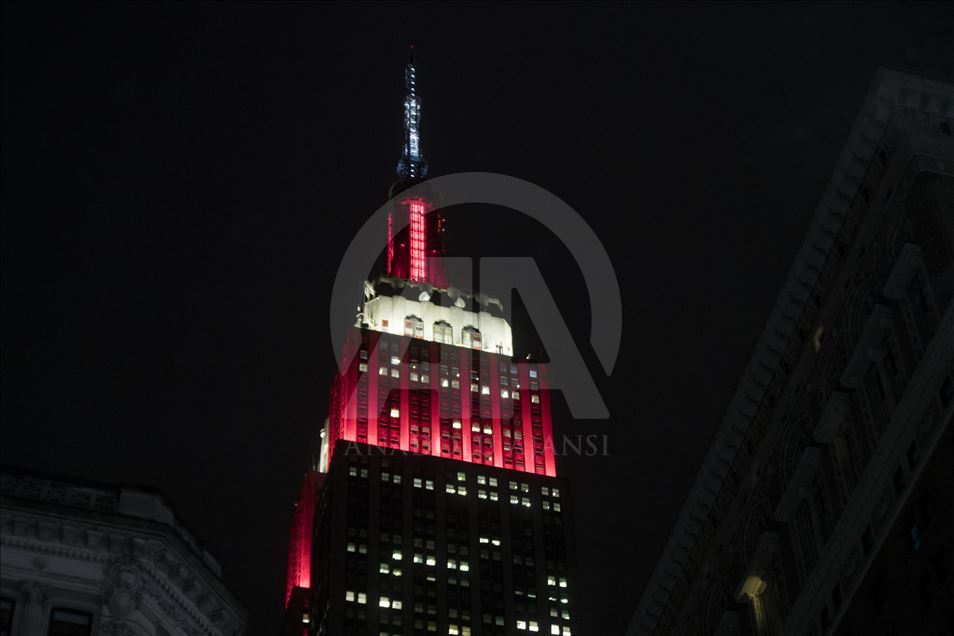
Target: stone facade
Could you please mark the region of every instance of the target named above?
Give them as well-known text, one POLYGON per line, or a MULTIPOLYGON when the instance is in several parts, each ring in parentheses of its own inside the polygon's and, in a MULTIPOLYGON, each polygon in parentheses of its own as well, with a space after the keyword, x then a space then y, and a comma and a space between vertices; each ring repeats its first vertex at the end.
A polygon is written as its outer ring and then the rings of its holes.
MULTIPOLYGON (((629 627, 628 634, 810 634, 853 633, 844 618, 864 601, 855 596, 892 530, 913 522, 902 514, 912 492, 921 492, 922 473, 932 457, 952 450, 938 446, 954 415, 954 86, 912 74, 882 70, 869 93, 793 267, 672 534, 629 627)), ((949 567, 946 580, 929 587, 925 607, 942 607, 944 597, 954 596, 949 567)), ((932 625, 898 625, 896 633, 932 633, 932 625)), ((951 494, 951 485, 930 490, 940 503, 951 494)), ((950 624, 950 606, 936 614, 937 625, 950 624)), ((935 526, 932 536, 950 544, 952 535, 935 526)), ((940 558, 954 559, 949 548, 940 558)))
POLYGON ((141 636, 180 634, 190 636, 237 636, 243 633, 248 613, 221 582, 221 569, 217 559, 188 532, 161 494, 144 489, 90 483, 5 469, 0 484, 0 574, 5 623, 0 630, 4 636, 45 636, 49 634, 83 634, 141 636))

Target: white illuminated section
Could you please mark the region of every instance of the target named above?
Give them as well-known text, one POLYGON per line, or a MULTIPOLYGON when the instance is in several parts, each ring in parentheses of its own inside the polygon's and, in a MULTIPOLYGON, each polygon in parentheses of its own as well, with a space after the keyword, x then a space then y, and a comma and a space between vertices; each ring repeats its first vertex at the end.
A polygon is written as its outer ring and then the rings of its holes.
POLYGON ((362 313, 371 330, 398 335, 414 335, 428 341, 439 342, 470 348, 478 348, 471 337, 471 346, 464 345, 464 328, 478 329, 480 333, 479 348, 485 351, 509 356, 513 356, 512 332, 510 326, 504 318, 494 316, 487 312, 470 312, 456 306, 448 307, 406 298, 402 296, 378 296, 365 302, 362 313), (438 330, 442 331, 445 324, 450 326, 451 337, 448 343, 444 336, 435 337, 435 323, 441 323, 438 330), (423 334, 414 330, 412 325, 405 322, 411 317, 419 319, 423 322, 423 334))

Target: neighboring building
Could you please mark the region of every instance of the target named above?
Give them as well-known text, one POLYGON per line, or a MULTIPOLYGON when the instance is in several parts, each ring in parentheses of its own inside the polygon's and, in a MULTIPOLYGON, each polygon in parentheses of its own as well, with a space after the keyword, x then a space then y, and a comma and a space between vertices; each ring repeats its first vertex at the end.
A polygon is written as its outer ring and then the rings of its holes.
POLYGON ((414 59, 407 67, 408 96, 405 101, 405 140, 387 231, 386 274, 364 284, 364 301, 344 343, 344 370, 335 376, 317 469, 307 475, 292 525, 284 634, 452 634, 466 636, 537 633, 569 636, 575 631, 573 553, 567 482, 556 477, 550 408, 544 365, 514 360, 512 337, 499 300, 449 286, 442 263, 444 222, 436 208, 437 192, 413 198, 398 196, 427 174, 419 143, 420 102, 415 93, 414 59))
POLYGON ((113 486, 4 468, 0 482, 0 569, 2 604, 0 631, 1 636, 88 636, 92 635, 155 636, 237 636, 244 633, 248 613, 223 584, 219 562, 183 525, 161 493, 137 487, 113 486))
POLYGON ((951 426, 954 407, 954 85, 896 71, 882 70, 868 95, 793 268, 629 628, 628 634, 950 634, 954 628, 954 479, 951 426))

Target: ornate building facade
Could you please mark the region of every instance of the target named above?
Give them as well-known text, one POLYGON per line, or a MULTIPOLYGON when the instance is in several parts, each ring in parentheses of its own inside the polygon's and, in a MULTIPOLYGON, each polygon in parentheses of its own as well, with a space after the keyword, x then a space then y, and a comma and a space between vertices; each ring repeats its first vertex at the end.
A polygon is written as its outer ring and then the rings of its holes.
POLYGON ((138 636, 237 636, 244 633, 248 613, 222 582, 220 562, 184 526, 162 494, 142 488, 113 486, 4 469, 0 483, 0 573, 2 600, 0 632, 3 636, 76 636, 107 635, 138 636))
POLYGON ((948 634, 954 627, 954 482, 952 428, 954 405, 954 85, 906 73, 882 69, 871 88, 790 274, 630 625, 627 634, 948 634))

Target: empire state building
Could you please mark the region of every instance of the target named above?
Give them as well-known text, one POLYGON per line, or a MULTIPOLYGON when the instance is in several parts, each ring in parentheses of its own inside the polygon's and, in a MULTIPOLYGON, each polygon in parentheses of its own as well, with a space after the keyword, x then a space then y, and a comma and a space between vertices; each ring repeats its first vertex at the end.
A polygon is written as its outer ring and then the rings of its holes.
POLYGON ((317 466, 306 475, 292 525, 283 634, 374 635, 442 634, 469 636, 537 633, 568 636, 577 631, 571 499, 567 481, 556 476, 546 366, 513 358, 513 336, 499 299, 453 286, 442 266, 444 219, 439 210, 439 193, 425 190, 425 196, 402 196, 428 174, 420 137, 421 109, 413 51, 405 72, 404 139, 389 214, 384 272, 371 281, 355 280, 355 298, 362 301, 341 353, 344 364, 333 380, 317 466))

